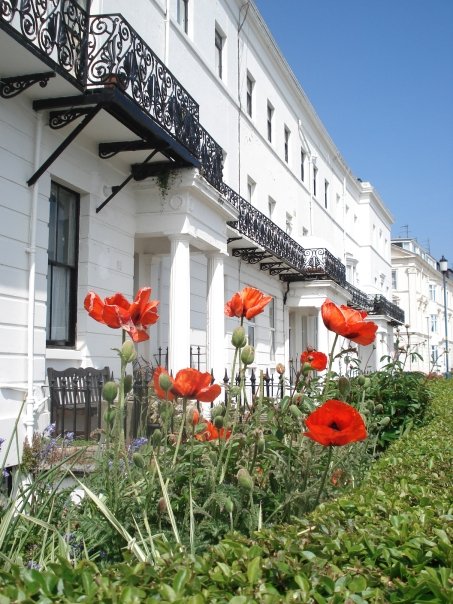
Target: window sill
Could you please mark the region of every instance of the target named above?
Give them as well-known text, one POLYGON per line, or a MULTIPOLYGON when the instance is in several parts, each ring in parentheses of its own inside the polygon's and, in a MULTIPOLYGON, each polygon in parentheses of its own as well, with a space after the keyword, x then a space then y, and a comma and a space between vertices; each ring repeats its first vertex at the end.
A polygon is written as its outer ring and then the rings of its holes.
POLYGON ((46 360, 71 360, 82 361, 82 355, 80 351, 74 349, 58 348, 46 348, 46 360))

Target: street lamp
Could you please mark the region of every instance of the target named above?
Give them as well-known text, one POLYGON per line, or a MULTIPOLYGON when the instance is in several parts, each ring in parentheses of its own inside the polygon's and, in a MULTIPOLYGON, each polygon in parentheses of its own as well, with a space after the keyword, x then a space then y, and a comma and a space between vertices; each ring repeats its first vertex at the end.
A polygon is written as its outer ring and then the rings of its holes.
POLYGON ((446 364, 446 377, 449 378, 449 358, 448 335, 448 329, 447 306, 447 292, 446 279, 448 271, 448 262, 443 254, 439 262, 439 268, 443 275, 444 301, 444 310, 445 332, 445 342, 446 364))

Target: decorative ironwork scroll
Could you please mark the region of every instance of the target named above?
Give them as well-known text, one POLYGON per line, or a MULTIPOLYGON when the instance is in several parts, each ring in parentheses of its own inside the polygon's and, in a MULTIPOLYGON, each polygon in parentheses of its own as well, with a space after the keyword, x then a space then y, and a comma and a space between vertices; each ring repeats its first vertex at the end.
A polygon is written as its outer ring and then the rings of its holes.
POLYGON ((55 72, 46 72, 44 73, 39 73, 3 78, 0 79, 0 96, 6 99, 13 98, 31 86, 37 83, 43 88, 47 86, 49 79, 55 77, 55 72))
POLYGON ((221 190, 223 170, 223 153, 221 148, 216 142, 201 125, 198 125, 199 139, 199 150, 196 152, 201 162, 201 172, 208 182, 218 190, 221 190))
POLYGON ((88 52, 87 87, 94 88, 101 86, 118 86, 161 126, 173 135, 192 153, 197 154, 199 143, 198 121, 199 117, 199 106, 146 43, 120 14, 95 15, 90 18, 88 52))
POLYGON ((243 198, 239 197, 239 215, 237 221, 227 223, 251 240, 258 244, 277 258, 283 259, 289 267, 296 269, 300 273, 304 274, 304 249, 272 221, 243 198))
POLYGON ((0 22, 8 24, 11 28, 24 37, 26 41, 36 47, 66 72, 80 82, 83 80, 85 59, 84 52, 86 45, 88 18, 87 12, 74 0, 0 0, 0 22))
POLYGON ((322 279, 330 279, 342 286, 344 286, 346 279, 346 270, 344 265, 325 248, 312 248, 304 250, 304 267, 307 278, 322 279))

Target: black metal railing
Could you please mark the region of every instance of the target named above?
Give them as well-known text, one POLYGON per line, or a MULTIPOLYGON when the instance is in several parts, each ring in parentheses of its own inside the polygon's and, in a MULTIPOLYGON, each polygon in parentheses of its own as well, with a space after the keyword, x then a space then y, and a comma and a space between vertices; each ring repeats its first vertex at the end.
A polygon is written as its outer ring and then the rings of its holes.
POLYGON ((350 303, 351 306, 369 312, 373 310, 373 302, 371 301, 369 296, 353 285, 346 281, 344 286, 346 290, 350 293, 352 297, 350 303))
POLYGON ((25 42, 48 58, 73 79, 81 83, 85 77, 86 47, 88 24, 88 13, 74 0, 0 0, 0 24, 16 37, 24 38, 25 42))
POLYGON ((373 314, 379 314, 384 315, 393 319, 396 323, 404 324, 405 318, 404 311, 395 304, 386 299, 383 295, 376 295, 372 297, 373 305, 373 314))
POLYGON ((303 275, 304 271, 304 248, 300 245, 266 216, 243 198, 239 196, 239 211, 238 220, 227 223, 240 233, 270 252, 274 257, 284 260, 288 267, 296 270, 303 275))
POLYGON ((90 16, 86 83, 87 89, 96 88, 105 85, 116 85, 160 125, 173 135, 193 153, 197 153, 199 145, 198 137, 199 105, 146 43, 120 14, 90 16))
POLYGON ((331 279, 343 287, 346 282, 346 269, 342 262, 334 256, 326 248, 312 248, 308 249, 304 249, 304 271, 307 278, 324 279, 331 279))

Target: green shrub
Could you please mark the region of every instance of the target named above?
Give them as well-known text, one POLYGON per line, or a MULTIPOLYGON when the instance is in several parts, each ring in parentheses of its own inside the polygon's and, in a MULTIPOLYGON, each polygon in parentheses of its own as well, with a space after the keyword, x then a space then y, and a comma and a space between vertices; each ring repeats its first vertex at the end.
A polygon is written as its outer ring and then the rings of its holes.
POLYGON ((156 602, 219 603, 231 604, 301 602, 320 604, 369 603, 429 603, 438 604, 452 602, 453 578, 452 478, 453 446, 453 417, 451 411, 453 396, 453 380, 429 383, 434 396, 425 418, 425 425, 405 435, 390 447, 386 453, 375 465, 361 488, 333 502, 323 504, 303 520, 259 532, 249 538, 233 532, 203 555, 191 557, 184 551, 173 551, 163 542, 155 544, 161 554, 156 565, 125 563, 100 570, 93 562, 80 563, 74 568, 67 560, 53 565, 44 573, 15 566, 10 573, 0 573, 0 604, 23 602, 152 603, 156 602))

